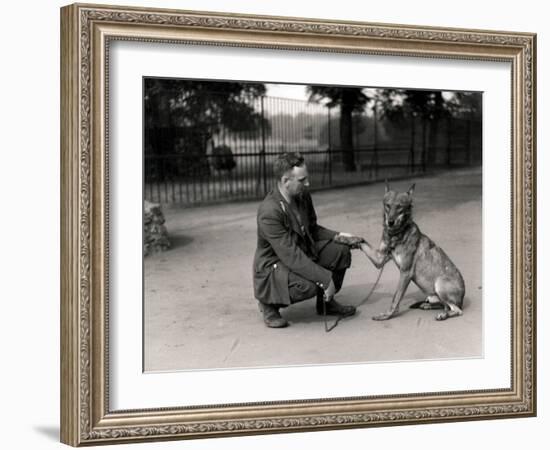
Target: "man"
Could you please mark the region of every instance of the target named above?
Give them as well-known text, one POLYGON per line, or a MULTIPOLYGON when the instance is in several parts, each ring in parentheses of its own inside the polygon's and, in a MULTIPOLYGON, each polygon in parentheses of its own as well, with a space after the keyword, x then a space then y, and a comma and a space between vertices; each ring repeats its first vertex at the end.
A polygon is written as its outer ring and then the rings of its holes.
POLYGON ((317 218, 308 189, 309 185, 308 171, 302 156, 297 153, 286 153, 279 156, 274 163, 274 171, 277 181, 276 187, 268 194, 259 207, 257 217, 257 247, 253 262, 254 292, 266 325, 271 328, 283 328, 289 324, 281 315, 279 309, 315 296, 317 314, 339 315, 346 317, 356 314, 355 307, 340 304, 332 297, 341 289, 346 269, 351 265, 351 254, 349 246, 334 242, 335 237, 351 236, 327 229, 317 224, 317 218))

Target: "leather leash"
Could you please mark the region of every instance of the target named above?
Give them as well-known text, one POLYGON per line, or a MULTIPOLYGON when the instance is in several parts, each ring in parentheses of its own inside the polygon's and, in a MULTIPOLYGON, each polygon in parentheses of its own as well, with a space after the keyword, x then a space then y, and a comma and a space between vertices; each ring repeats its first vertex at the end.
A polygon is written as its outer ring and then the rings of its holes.
MULTIPOLYGON (((327 300, 323 299, 323 311, 325 331, 327 333, 333 330, 344 316, 340 316, 335 320, 333 324, 329 326, 328 324, 326 310, 326 301, 327 300)), ((367 296, 355 307, 357 308, 361 306, 368 301, 378 284, 382 274, 385 266, 381 266, 383 267, 380 269, 376 280, 367 296)))

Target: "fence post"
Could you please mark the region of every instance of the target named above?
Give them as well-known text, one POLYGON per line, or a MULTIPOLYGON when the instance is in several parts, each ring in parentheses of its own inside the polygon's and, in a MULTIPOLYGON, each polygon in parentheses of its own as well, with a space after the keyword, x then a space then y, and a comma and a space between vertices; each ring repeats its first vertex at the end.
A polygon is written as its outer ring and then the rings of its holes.
POLYGON ((411 118, 411 139, 409 153, 409 168, 410 172, 414 173, 415 169, 415 147, 416 131, 415 126, 416 128, 415 113, 412 113, 411 118))
POLYGON ((470 166, 472 165, 472 161, 471 142, 471 117, 468 117, 467 122, 467 126, 466 151, 467 155, 466 159, 466 163, 469 167, 470 166))
POLYGON ((378 177, 378 111, 377 113, 378 107, 378 100, 376 99, 373 106, 374 133, 374 144, 373 142, 374 152, 373 159, 375 179, 379 178, 378 177))
POLYGON ((328 160, 329 182, 329 186, 333 185, 332 184, 332 154, 331 133, 331 108, 327 106, 328 116, 328 160))
POLYGON ((447 138, 446 159, 446 163, 447 167, 451 167, 451 153, 452 131, 452 116, 449 115, 447 118, 447 138))
POLYGON ((265 121, 264 100, 265 96, 263 94, 261 97, 261 132, 262 146, 261 150, 262 160, 262 171, 261 169, 263 180, 263 196, 267 195, 267 175, 266 152, 266 146, 265 125, 265 121))

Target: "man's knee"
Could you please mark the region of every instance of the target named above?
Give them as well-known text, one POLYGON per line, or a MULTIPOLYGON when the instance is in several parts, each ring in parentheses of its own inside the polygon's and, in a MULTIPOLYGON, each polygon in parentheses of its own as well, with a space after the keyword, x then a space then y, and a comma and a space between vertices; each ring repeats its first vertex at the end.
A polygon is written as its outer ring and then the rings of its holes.
POLYGON ((351 253, 350 248, 346 245, 331 242, 323 249, 320 255, 320 264, 324 267, 332 271, 336 271, 346 269, 351 266, 351 253))

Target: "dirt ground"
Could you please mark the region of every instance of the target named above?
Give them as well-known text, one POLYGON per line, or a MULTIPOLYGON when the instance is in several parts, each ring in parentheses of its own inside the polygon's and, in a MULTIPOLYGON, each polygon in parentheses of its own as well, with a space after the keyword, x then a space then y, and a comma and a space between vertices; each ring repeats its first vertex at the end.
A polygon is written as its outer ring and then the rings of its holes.
MULTIPOLYGON (((398 278, 398 271, 392 261, 387 265, 375 290, 354 316, 343 320, 329 333, 325 333, 323 317, 315 314, 315 298, 293 305, 281 311, 291 325, 284 329, 269 329, 263 323, 252 289, 252 262, 256 241, 256 213, 258 202, 237 203, 176 210, 165 209, 166 223, 173 246, 168 252, 144 258, 144 367, 146 371, 167 371, 199 369, 256 367, 451 358, 482 357, 482 237, 481 168, 456 170, 433 176, 414 178, 392 183, 392 187, 404 190, 416 181, 414 217, 421 230, 444 249, 462 272, 466 285, 464 316, 441 322, 435 321, 436 311, 411 310, 407 306, 423 297, 415 285, 410 285, 401 306, 402 313, 388 321, 373 321, 372 316, 388 309, 398 278)), ((359 235, 377 246, 381 235, 383 183, 312 193, 320 224, 326 227, 359 235)), ((358 305, 365 299, 377 277, 378 272, 362 253, 356 250, 342 290, 336 298, 342 303, 358 305)))

